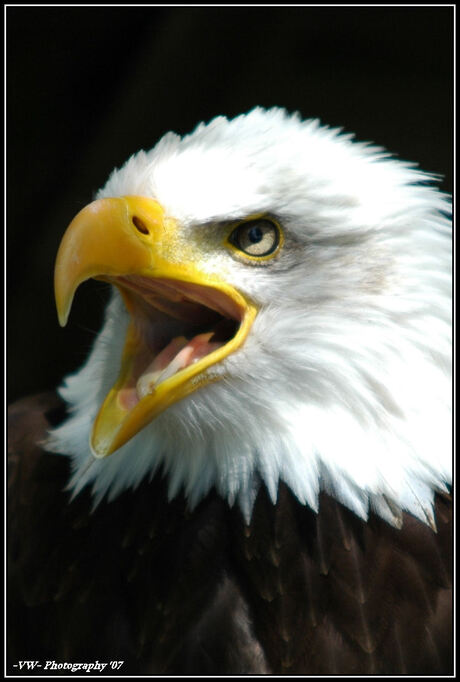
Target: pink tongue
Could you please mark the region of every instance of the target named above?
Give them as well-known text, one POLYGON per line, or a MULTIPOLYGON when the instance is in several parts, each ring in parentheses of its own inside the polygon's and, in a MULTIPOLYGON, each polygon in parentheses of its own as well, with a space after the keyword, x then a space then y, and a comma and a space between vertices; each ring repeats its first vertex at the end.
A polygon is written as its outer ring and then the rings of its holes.
POLYGON ((210 343, 209 340, 213 335, 212 331, 211 333, 202 334, 198 335, 189 341, 183 337, 177 337, 171 341, 165 349, 159 353, 147 371, 164 370, 171 362, 174 358, 174 363, 181 369, 200 359, 222 345, 222 343, 210 343))
POLYGON ((153 361, 144 371, 137 381, 137 393, 139 400, 155 390, 155 386, 181 370, 202 358, 223 345, 223 342, 210 342, 214 332, 201 334, 188 341, 185 337, 176 337, 157 355, 153 361))
POLYGON ((187 346, 188 341, 185 337, 181 336, 172 339, 168 345, 159 353, 143 373, 144 374, 161 370, 164 370, 167 366, 182 349, 187 346))

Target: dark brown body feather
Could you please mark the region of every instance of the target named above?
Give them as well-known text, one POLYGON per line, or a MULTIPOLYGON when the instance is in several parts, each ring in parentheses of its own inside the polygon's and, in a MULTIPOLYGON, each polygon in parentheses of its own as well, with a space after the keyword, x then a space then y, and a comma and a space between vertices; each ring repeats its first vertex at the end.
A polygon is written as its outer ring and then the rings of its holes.
POLYGON ((407 514, 401 530, 394 529, 374 515, 365 523, 330 497, 321 496, 319 515, 300 505, 286 487, 281 486, 276 507, 261 488, 250 526, 246 526, 238 509, 230 509, 217 495, 211 495, 190 513, 182 496, 168 504, 165 483, 159 476, 91 512, 91 495, 86 490, 71 503, 64 489, 69 475, 69 459, 44 452, 40 446, 50 422, 60 418, 61 402, 48 394, 18 402, 10 410, 9 558, 8 673, 19 673, 17 661, 30 660, 65 662, 124 661, 119 674, 199 675, 252 673, 351 674, 450 674, 452 670, 451 567, 451 500, 438 496, 436 507, 437 533, 407 514))

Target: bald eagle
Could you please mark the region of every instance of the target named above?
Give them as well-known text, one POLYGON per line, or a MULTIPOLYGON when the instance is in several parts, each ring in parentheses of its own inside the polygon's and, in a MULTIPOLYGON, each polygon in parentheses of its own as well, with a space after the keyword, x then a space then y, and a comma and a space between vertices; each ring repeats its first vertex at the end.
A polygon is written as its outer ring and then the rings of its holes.
POLYGON ((101 330, 83 368, 65 380, 58 394, 42 394, 16 403, 10 410, 10 486, 9 651, 11 671, 19 673, 25 661, 36 661, 35 672, 67 674, 75 664, 106 664, 105 674, 447 674, 452 670, 451 613, 450 231, 449 202, 426 173, 344 133, 278 109, 255 109, 232 120, 220 116, 183 138, 168 132, 150 152, 139 151, 111 175, 92 203, 78 213, 63 236, 56 259, 55 288, 59 321, 65 325, 77 286, 90 277, 105 281, 113 289, 101 330))

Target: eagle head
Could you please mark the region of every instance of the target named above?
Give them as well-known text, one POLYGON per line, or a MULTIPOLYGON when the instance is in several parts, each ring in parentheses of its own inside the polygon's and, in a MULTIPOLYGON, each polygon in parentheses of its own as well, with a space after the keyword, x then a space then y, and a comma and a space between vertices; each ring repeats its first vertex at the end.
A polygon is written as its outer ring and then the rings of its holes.
POLYGON ((280 480, 287 484, 300 501, 317 511, 319 493, 324 489, 364 519, 371 510, 398 527, 404 509, 433 526, 432 497, 450 482, 450 244, 449 199, 432 185, 433 177, 373 146, 354 142, 352 137, 280 109, 256 109, 232 120, 218 117, 183 138, 168 132, 149 153, 142 150, 113 172, 94 200, 75 217, 60 243, 55 272, 56 301, 61 324, 66 322, 75 289, 91 276, 114 285, 103 326, 84 367, 65 381, 59 392, 70 406, 70 418, 50 434, 49 448, 72 457, 73 473, 70 485, 75 493, 90 483, 96 504, 107 494, 110 499, 161 468, 168 481, 170 498, 182 488, 192 508, 213 488, 232 505, 237 502, 248 520, 259 485, 264 485, 275 503, 280 480))

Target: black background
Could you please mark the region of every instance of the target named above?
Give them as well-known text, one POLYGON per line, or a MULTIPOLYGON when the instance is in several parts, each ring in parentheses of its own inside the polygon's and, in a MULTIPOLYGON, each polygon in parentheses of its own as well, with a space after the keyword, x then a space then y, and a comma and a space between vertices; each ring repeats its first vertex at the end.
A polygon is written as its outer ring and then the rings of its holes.
POLYGON ((257 106, 282 106, 355 133, 358 139, 375 141, 404 159, 417 161, 423 169, 443 175, 442 189, 452 191, 452 121, 453 7, 117 7, 16 7, 7 8, 7 170, 8 400, 57 385, 64 374, 81 366, 99 326, 107 292, 97 283, 86 283, 77 293, 69 324, 64 330, 57 325, 52 288, 54 258, 63 232, 75 213, 88 203, 112 170, 140 148, 149 149, 168 130, 186 134, 200 121, 222 114, 231 117, 257 106))

